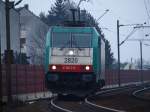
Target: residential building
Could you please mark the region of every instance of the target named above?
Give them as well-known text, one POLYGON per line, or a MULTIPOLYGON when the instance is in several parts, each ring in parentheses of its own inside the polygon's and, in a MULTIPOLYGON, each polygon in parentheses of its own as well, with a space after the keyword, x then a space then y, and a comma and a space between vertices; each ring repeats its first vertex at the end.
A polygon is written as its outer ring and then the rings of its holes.
POLYGON ((37 16, 29 10, 29 6, 27 5, 26 5, 23 7, 18 9, 18 10, 20 14, 20 30, 21 46, 21 51, 22 53, 26 53, 30 64, 43 64, 44 58, 45 44, 45 40, 46 34, 49 28, 50 27, 46 24, 37 16))

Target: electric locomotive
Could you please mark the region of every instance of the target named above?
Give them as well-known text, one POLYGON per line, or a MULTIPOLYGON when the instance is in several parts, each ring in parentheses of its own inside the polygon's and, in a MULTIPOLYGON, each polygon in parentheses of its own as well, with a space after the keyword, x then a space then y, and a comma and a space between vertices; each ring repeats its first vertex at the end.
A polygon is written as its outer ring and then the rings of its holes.
POLYGON ((102 37, 101 36, 94 27, 74 27, 58 26, 54 26, 49 29, 49 30, 47 34, 46 41, 46 45, 45 66, 45 71, 46 85, 48 89, 54 93, 63 94, 87 95, 98 90, 104 86, 105 84, 105 43, 102 37))

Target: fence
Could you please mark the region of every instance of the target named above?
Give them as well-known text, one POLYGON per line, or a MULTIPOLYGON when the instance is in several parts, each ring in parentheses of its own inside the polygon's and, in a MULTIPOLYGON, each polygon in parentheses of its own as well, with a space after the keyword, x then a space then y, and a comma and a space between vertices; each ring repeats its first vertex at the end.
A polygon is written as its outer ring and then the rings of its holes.
MULTIPOLYGON (((44 69, 43 66, 31 65, 12 65, 11 68, 11 81, 12 95, 16 96, 20 96, 21 95, 25 97, 21 97, 22 99, 27 100, 33 99, 35 98, 39 98, 39 93, 41 93, 40 95, 40 99, 43 96, 44 98, 47 91, 47 90, 45 87, 44 73, 44 69), (41 95, 42 93, 42 96, 41 95), (31 96, 33 97, 30 97, 31 96)), ((141 80, 141 75, 139 70, 121 70, 120 77, 121 84, 127 84, 135 82, 140 82, 141 80)), ((106 74, 105 78, 106 84, 107 87, 111 87, 113 85, 118 85, 118 77, 117 70, 106 70, 106 74)), ((2 83, 3 87, 3 96, 6 96, 7 94, 7 88, 6 71, 6 66, 4 65, 2 65, 2 75, 3 79, 2 83)), ((143 81, 150 81, 150 70, 146 70, 148 71, 143 71, 143 81)))
MULTIPOLYGON (((16 99, 16 97, 22 100, 31 100, 36 98, 43 97, 49 97, 49 95, 47 89, 45 88, 44 71, 43 67, 42 66, 32 65, 11 65, 11 86, 12 94, 16 99), (46 92, 48 95, 46 96, 46 92)), ((4 65, 2 65, 2 86, 3 84, 2 89, 3 96, 5 96, 7 95, 7 86, 6 71, 6 66, 4 65)), ((4 100, 8 100, 6 99, 8 98, 4 97, 4 100)))
MULTIPOLYGON (((122 85, 134 83, 141 83, 141 81, 147 82, 145 81, 150 81, 150 70, 143 70, 142 73, 142 77, 141 75, 141 71, 139 70, 121 70, 120 73, 120 82, 122 85)), ((106 86, 118 85, 118 71, 116 70, 106 70, 105 75, 106 86)))

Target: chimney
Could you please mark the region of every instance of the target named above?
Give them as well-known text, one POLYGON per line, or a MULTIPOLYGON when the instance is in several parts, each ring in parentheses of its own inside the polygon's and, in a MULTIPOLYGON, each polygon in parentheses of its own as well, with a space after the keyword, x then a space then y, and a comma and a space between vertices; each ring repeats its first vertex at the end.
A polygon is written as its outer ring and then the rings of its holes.
POLYGON ((29 9, 29 5, 27 4, 25 4, 24 7, 28 10, 29 9))

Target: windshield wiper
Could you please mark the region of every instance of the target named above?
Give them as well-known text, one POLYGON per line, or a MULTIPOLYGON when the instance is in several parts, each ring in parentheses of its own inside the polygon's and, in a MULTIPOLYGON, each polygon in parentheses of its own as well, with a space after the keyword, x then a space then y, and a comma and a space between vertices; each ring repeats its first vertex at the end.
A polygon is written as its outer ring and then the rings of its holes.
POLYGON ((63 50, 69 43, 70 45, 70 41, 69 41, 63 45, 60 49, 61 50, 63 50))
MULTIPOLYGON (((77 47, 80 51, 83 50, 83 49, 79 47, 75 41, 72 41, 72 45, 76 46, 76 49, 77 47)), ((59 49, 62 50, 67 46, 67 45, 71 43, 71 41, 69 41, 63 45, 64 46, 59 49)))

